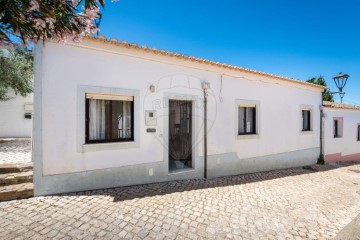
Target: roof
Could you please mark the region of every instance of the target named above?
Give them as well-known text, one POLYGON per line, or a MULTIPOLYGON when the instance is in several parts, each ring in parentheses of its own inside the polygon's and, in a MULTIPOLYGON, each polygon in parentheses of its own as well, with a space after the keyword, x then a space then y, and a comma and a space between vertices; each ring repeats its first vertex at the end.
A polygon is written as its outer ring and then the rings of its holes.
POLYGON ((326 107, 340 109, 356 110, 360 110, 360 106, 347 104, 332 102, 327 101, 323 101, 323 106, 326 107))
POLYGON ((158 50, 156 47, 150 48, 145 45, 140 46, 135 43, 128 43, 127 41, 123 41, 119 42, 116 38, 111 38, 108 40, 103 36, 95 37, 89 36, 85 36, 83 39, 96 41, 99 42, 135 49, 139 51, 143 51, 145 52, 163 55, 169 57, 176 58, 199 63, 233 70, 243 72, 269 77, 279 80, 281 80, 297 84, 313 87, 320 89, 326 89, 327 87, 290 78, 273 74, 262 72, 228 64, 217 62, 195 57, 173 52, 171 51, 167 51, 163 49, 158 50))

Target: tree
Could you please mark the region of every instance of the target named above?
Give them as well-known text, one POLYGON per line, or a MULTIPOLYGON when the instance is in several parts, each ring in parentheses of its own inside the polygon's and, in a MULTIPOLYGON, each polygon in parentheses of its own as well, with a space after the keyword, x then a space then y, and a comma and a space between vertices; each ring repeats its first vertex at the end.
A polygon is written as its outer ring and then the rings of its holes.
MULTIPOLYGON (((323 76, 318 76, 320 77, 314 77, 308 80, 307 81, 307 82, 323 86, 327 87, 326 81, 325 80, 323 76)), ((329 101, 333 102, 333 96, 330 92, 330 90, 329 88, 325 90, 323 94, 323 101, 329 101)))
POLYGON ((13 44, 20 39, 26 45, 29 43, 35 43, 41 40, 52 40, 62 42, 69 40, 72 41, 79 41, 81 37, 87 34, 93 34, 98 30, 94 23, 96 19, 101 17, 99 11, 100 7, 104 7, 104 0, 0 0, 0 45, 6 45, 13 44))
POLYGON ((4 49, 0 49, 0 101, 5 101, 10 99, 11 97, 7 95, 8 91, 12 88, 17 96, 19 94, 24 97, 32 92, 33 66, 33 57, 32 52, 28 51, 25 47, 18 46, 17 48, 12 48, 1 51, 4 49), (6 57, 2 53, 8 53, 6 57))

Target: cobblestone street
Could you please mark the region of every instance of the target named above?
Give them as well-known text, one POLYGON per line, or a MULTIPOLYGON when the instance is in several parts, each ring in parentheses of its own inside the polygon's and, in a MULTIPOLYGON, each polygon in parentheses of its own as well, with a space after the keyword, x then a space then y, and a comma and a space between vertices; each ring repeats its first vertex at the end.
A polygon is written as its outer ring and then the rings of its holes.
POLYGON ((360 213, 360 164, 345 166, 316 166, 311 169, 299 168, 205 180, 188 180, 83 192, 54 196, 31 198, 0 203, 0 239, 216 239, 331 239, 360 213))
POLYGON ((0 139, 0 164, 26 163, 32 162, 31 161, 31 139, 29 138, 8 138, 4 139, 0 139))

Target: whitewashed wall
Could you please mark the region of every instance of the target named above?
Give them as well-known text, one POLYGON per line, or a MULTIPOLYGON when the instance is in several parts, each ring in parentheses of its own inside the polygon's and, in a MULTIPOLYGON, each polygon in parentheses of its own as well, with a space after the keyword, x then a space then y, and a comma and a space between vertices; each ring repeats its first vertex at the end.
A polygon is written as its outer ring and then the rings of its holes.
POLYGON ((325 107, 324 110, 325 115, 324 124, 324 138, 325 160, 327 162, 352 161, 360 161, 360 142, 357 138, 357 130, 360 123, 360 110, 352 110, 340 109, 325 107), (343 132, 342 137, 334 138, 334 118, 343 118, 343 127, 342 125, 343 132))
MULTIPOLYGON (((225 154, 231 153, 236 157, 235 161, 257 157, 275 156, 279 154, 315 149, 309 159, 312 164, 316 162, 319 146, 319 109, 322 89, 279 80, 273 78, 211 66, 122 47, 86 40, 81 45, 75 46, 46 43, 44 47, 37 46, 37 71, 36 90, 38 97, 35 107, 40 111, 35 130, 39 139, 34 142, 40 145, 34 153, 41 163, 37 164, 42 176, 133 166, 138 167, 153 163, 163 164, 166 160, 167 127, 166 118, 158 117, 166 114, 167 109, 162 107, 157 110, 159 128, 155 134, 146 133, 143 111, 152 109, 154 97, 163 101, 169 98, 191 98, 200 104, 195 109, 194 130, 197 137, 195 145, 195 173, 186 177, 201 177, 203 169, 203 118, 201 81, 208 81, 211 85, 208 107, 209 124, 208 135, 208 156, 220 156, 213 159, 215 166, 220 167, 226 160, 225 154), (107 150, 87 151, 80 147, 77 138, 84 143, 83 130, 79 129, 79 120, 84 121, 79 106, 79 87, 96 87, 126 89, 139 92, 138 104, 134 111, 139 120, 134 123, 139 132, 135 140, 139 146, 133 147, 122 147, 120 142, 117 150, 107 150), (250 100, 258 102, 258 136, 237 137, 237 101, 250 100), (301 110, 304 106, 312 109, 312 132, 302 133, 301 110), (152 84, 156 85, 156 94, 149 97, 148 87, 152 84)), ((297 158, 290 163, 281 167, 297 166, 305 163, 297 158)), ((132 182, 165 181, 167 176, 164 169, 163 175, 156 179, 132 182)), ((39 190, 37 194, 68 190, 47 190, 39 190)), ((246 172, 262 170, 253 162, 254 166, 246 172)), ((86 189, 96 185, 87 185, 82 188, 78 186, 70 189, 86 189)), ((272 162, 269 157, 267 165, 271 166, 272 162)), ((162 171, 155 169, 155 175, 162 171)), ((42 179, 41 187, 47 179, 42 179)), ((124 185, 120 182, 113 184, 124 185)))
POLYGON ((20 95, 16 95, 12 89, 9 93, 9 95, 12 99, 5 101, 0 101, 0 138, 13 137, 31 137, 32 127, 32 119, 25 119, 24 114, 32 112, 33 111, 25 111, 25 104, 33 104, 33 94, 30 94, 26 97, 21 97, 20 95))

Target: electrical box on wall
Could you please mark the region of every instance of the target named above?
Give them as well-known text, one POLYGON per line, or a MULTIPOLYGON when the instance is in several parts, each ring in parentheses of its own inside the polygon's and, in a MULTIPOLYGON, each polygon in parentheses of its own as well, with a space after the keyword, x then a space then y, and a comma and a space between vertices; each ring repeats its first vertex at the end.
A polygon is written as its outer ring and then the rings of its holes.
POLYGON ((155 127, 157 124, 156 111, 152 110, 154 111, 145 111, 145 124, 146 126, 150 126, 155 127))
POLYGON ((24 114, 25 119, 32 119, 32 114, 30 113, 25 113, 25 116, 24 114))
POLYGON ((32 112, 33 110, 33 104, 31 103, 25 103, 24 106, 24 110, 27 112, 32 112))

